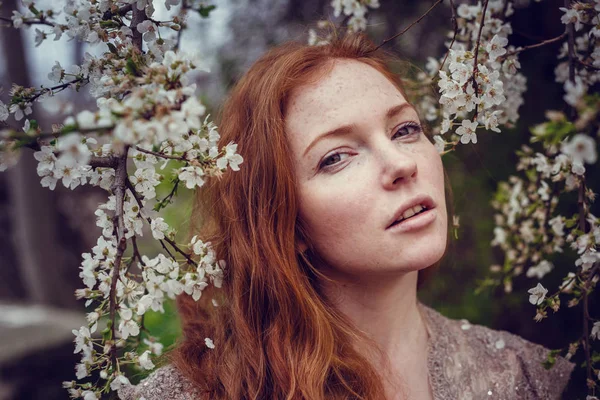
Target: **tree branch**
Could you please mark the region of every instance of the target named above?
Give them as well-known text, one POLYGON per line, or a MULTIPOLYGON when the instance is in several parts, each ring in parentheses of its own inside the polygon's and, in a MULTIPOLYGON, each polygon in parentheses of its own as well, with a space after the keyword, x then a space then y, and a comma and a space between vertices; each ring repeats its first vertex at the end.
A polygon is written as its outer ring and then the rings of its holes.
POLYGON ((564 32, 564 33, 554 38, 542 41, 542 42, 531 45, 526 46, 511 52, 509 52, 499 58, 503 60, 510 56, 517 54, 523 51, 531 49, 540 47, 559 41, 563 39, 567 36, 567 32, 564 32))
MULTIPOLYGON (((140 209, 139 214, 140 217, 145 219, 150 225, 152 222, 151 218, 147 217, 144 218, 141 214, 141 209, 143 208, 143 204, 140 196, 135 189, 128 179, 126 181, 126 185, 132 194, 138 204, 140 209)), ((164 240, 172 246, 174 250, 184 256, 188 263, 189 264, 197 267, 197 263, 191 259, 189 255, 179 248, 176 243, 172 240, 165 236, 164 240)), ((173 255, 168 251, 164 245, 163 241, 161 239, 161 243, 170 256, 174 259, 173 255)))
POLYGON ((117 157, 113 156, 107 156, 101 157, 93 156, 90 160, 88 164, 89 165, 93 168, 118 168, 119 159, 117 157))
MULTIPOLYGON (((474 63, 472 79, 473 80, 474 92, 475 97, 479 97, 478 90, 478 86, 476 78, 478 71, 478 56, 480 44, 482 30, 485 23, 485 17, 489 1, 490 0, 486 0, 484 6, 483 10, 479 29, 475 48, 474 63)), ((475 108, 475 115, 473 119, 477 121, 478 107, 477 105, 475 108)))
MULTIPOLYGON (((44 25, 53 27, 56 25, 52 23, 44 20, 27 20, 23 19, 23 24, 28 25, 44 25)), ((12 19, 0 16, 0 21, 10 22, 12 27, 13 27, 14 29, 14 25, 12 19)), ((19 29, 17 28, 15 28, 15 29, 19 29)))
POLYGON ((113 371, 117 371, 116 322, 116 286, 119 279, 120 268, 122 257, 127 247, 127 240, 125 236, 126 230, 124 223, 124 212, 123 207, 124 203, 125 187, 127 179, 127 156, 128 148, 125 148, 124 153, 116 157, 116 161, 115 178, 111 189, 115 195, 115 219, 117 243, 117 250, 111 278, 111 286, 109 296, 111 330, 113 343, 110 351, 113 371))
POLYGON ((386 39, 379 45, 374 49, 370 51, 372 52, 377 50, 389 42, 393 40, 402 35, 415 25, 418 23, 427 15, 439 4, 444 0, 437 0, 427 11, 416 20, 411 23, 411 24, 400 32, 393 36, 387 39, 386 39))
MULTIPOLYGON (((589 285, 592 279, 588 279, 584 284, 583 291, 583 324, 584 340, 585 346, 584 350, 586 358, 587 374, 587 382, 592 382, 592 366, 590 353, 589 334, 589 310, 588 297, 589 285)), ((586 217, 585 186, 585 181, 582 175, 578 195, 579 221, 579 230, 585 234, 587 231, 585 216, 586 217)), ((595 274, 590 273, 590 277, 595 274)))
POLYGON ((123 16, 127 14, 128 12, 132 11, 132 4, 129 4, 124 6, 117 9, 115 13, 113 10, 108 10, 103 14, 102 19, 105 20, 109 20, 118 15, 119 16, 123 16))
POLYGON ((485 23, 485 17, 489 0, 485 0, 484 6, 481 19, 475 48, 474 63, 474 67, 473 78, 475 85, 475 89, 477 89, 477 84, 475 78, 475 76, 478 71, 478 56, 481 38, 481 35, 483 27, 485 23))
POLYGON ((184 157, 176 156, 172 156, 161 153, 156 152, 144 149, 138 146, 134 146, 134 148, 138 151, 158 157, 166 159, 171 159, 183 161, 187 161, 184 157))
POLYGON ((132 42, 135 47, 142 53, 142 44, 143 46, 142 34, 137 29, 137 25, 147 19, 146 15, 145 10, 137 10, 137 7, 132 7, 132 18, 130 26, 132 30, 133 35, 132 42))
POLYGON ((71 81, 49 88, 42 88, 38 93, 28 98, 26 97, 22 98, 28 102, 32 102, 34 101, 42 95, 48 92, 59 92, 69 87, 70 85, 84 81, 87 81, 88 78, 78 78, 71 81))
POLYGON ((453 25, 454 32, 453 33, 453 37, 451 42, 436 75, 437 76, 438 76, 440 71, 442 70, 450 51, 451 50, 454 43, 455 43, 456 37, 458 33, 458 26, 456 14, 456 7, 454 3, 454 0, 450 0, 452 14, 451 21, 453 25))
MULTIPOLYGON (((568 36, 568 45, 569 67, 569 79, 574 85, 575 81, 575 76, 574 61, 575 57, 574 50, 575 52, 574 33, 574 28, 572 23, 566 24, 565 32, 568 36)), ((564 0, 564 5, 566 9, 570 8, 570 0, 564 0)))
POLYGON ((594 70, 596 71, 600 71, 600 68, 589 64, 584 62, 577 58, 576 57, 576 62, 582 66, 588 69, 594 70))

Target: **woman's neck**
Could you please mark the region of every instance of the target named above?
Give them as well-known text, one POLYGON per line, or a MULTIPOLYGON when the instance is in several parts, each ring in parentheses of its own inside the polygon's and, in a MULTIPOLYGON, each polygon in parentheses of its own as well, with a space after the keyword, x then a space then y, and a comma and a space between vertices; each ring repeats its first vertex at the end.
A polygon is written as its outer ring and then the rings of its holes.
POLYGON ((369 337, 374 340, 390 361, 393 368, 401 370, 415 360, 426 356, 427 346, 427 332, 424 319, 421 315, 418 307, 416 292, 418 271, 411 272, 395 276, 376 279, 365 279, 361 278, 360 282, 349 282, 345 281, 334 284, 330 284, 323 290, 341 312, 347 316, 355 325, 369 337))

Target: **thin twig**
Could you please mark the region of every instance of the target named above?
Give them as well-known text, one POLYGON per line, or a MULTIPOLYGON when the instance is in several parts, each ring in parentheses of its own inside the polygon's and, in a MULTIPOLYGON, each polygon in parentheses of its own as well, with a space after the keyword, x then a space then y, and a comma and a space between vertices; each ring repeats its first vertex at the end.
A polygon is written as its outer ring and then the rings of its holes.
MULTIPOLYGON (((474 89, 474 93, 475 97, 479 97, 478 94, 478 86, 476 77, 478 72, 478 56, 480 44, 482 30, 485 23, 485 17, 489 1, 490 0, 486 0, 484 6, 483 10, 479 29, 475 48, 474 63, 472 78, 473 82, 474 89)), ((477 105, 475 108, 475 115, 473 120, 477 121, 478 107, 477 105)))
POLYGON ((135 234, 132 238, 133 252, 133 259, 137 259, 142 265, 146 265, 145 264, 142 260, 138 247, 137 242, 137 237, 135 234))
POLYGON ((505 0, 504 7, 503 5, 502 15, 501 13, 502 18, 504 18, 506 17, 506 13, 508 9, 508 5, 513 1, 510 0, 505 0))
MULTIPOLYGON (((587 279, 583 288, 583 327, 585 347, 585 352, 587 368, 587 380, 589 383, 592 379, 592 368, 589 343, 589 321, 588 298, 589 282, 587 279)), ((581 177, 581 182, 579 188, 578 197, 579 219, 579 230, 585 234, 587 230, 585 218, 586 214, 585 189, 585 182, 584 177, 581 177)), ((589 275, 593 277, 593 274, 589 275)))
POLYGON ((576 62, 582 66, 588 69, 591 69, 596 71, 600 71, 600 68, 589 64, 582 61, 577 58, 576 57, 576 62))
MULTIPOLYGON (((575 85, 575 68, 574 64, 575 56, 574 30, 573 23, 570 23, 566 25, 565 31, 568 35, 568 46, 569 68, 569 80, 575 85)), ((570 0, 564 0, 565 8, 569 8, 570 4, 570 0)), ((574 108, 571 111, 571 117, 574 117, 574 108)))
POLYGON ((158 157, 166 159, 171 159, 183 161, 187 161, 184 157, 180 156, 172 156, 148 150, 145 149, 138 146, 134 146, 134 148, 138 151, 158 157))
POLYGON ((540 47, 559 41, 563 39, 567 36, 567 32, 564 32, 564 33, 554 38, 545 40, 539 43, 533 44, 534 45, 529 45, 513 51, 507 53, 499 58, 500 60, 505 59, 510 56, 517 54, 523 51, 531 49, 540 47))
POLYGON ((160 205, 159 211, 161 207, 162 208, 165 207, 165 204, 170 203, 172 198, 175 194, 177 191, 180 180, 178 176, 173 183, 174 183, 173 187, 170 193, 164 198, 157 203, 157 206, 160 205))
POLYGON ((450 44, 442 62, 435 76, 438 76, 440 71, 442 70, 444 66, 450 51, 451 50, 454 43, 455 43, 456 37, 458 33, 458 25, 456 13, 456 7, 453 0, 450 0, 452 14, 451 21, 453 25, 453 29, 454 31, 452 40, 450 44))
POLYGON ((415 25, 418 23, 427 15, 439 4, 444 0, 437 0, 425 13, 416 20, 414 21, 407 27, 400 32, 393 36, 387 39, 386 39, 379 45, 374 49, 370 51, 372 52, 377 50, 389 42, 393 40, 402 35, 415 25))
POLYGON ((475 48, 474 63, 473 74, 473 78, 475 85, 475 89, 477 89, 477 84, 475 78, 475 76, 478 71, 478 56, 481 38, 481 35, 483 27, 485 23, 485 17, 489 0, 486 0, 484 6, 481 19, 475 48))
MULTIPOLYGON (((130 181, 127 178, 126 185, 132 194, 139 206, 140 210, 138 213, 139 216, 144 219, 150 224, 152 223, 151 217, 143 217, 141 214, 141 209, 143 208, 143 204, 140 196, 135 189, 130 181)), ((189 255, 182 250, 174 241, 165 236, 164 240, 171 245, 174 250, 184 256, 188 263, 189 264, 197 267, 197 263, 191 259, 189 255)), ((163 244, 163 247, 174 260, 173 255, 168 251, 164 245, 162 239, 160 244, 163 244)))
MULTIPOLYGON (((53 27, 56 25, 52 23, 44 20, 23 20, 22 24, 29 25, 44 25, 53 27)), ((14 27, 12 19, 0 16, 0 21, 10 22, 12 27, 14 27)))
POLYGON ((30 97, 23 97, 22 99, 27 102, 31 103, 44 94, 49 92, 56 93, 63 91, 71 85, 77 83, 84 81, 88 81, 88 78, 78 78, 71 81, 49 88, 44 88, 40 89, 38 93, 30 97))
POLYGON ((123 154, 117 157, 117 164, 115 170, 115 177, 112 185, 112 189, 115 196, 115 216, 116 234, 118 245, 111 280, 111 285, 109 297, 111 329, 113 343, 110 350, 112 366, 115 371, 117 370, 116 324, 116 286, 119 279, 120 266, 123 255, 127 247, 127 240, 125 236, 126 230, 124 223, 124 209, 123 211, 125 192, 125 183, 127 180, 127 153, 128 149, 126 148, 123 154))

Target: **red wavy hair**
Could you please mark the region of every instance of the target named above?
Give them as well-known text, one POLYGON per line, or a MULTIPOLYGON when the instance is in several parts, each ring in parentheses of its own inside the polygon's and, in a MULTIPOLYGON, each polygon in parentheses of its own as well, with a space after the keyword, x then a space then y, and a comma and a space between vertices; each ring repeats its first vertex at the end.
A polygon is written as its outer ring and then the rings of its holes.
POLYGON ((292 90, 320 78, 332 65, 333 59, 351 59, 368 64, 383 74, 402 91, 403 81, 387 67, 391 59, 362 34, 341 36, 329 45, 311 47, 303 44, 289 43, 271 50, 258 60, 235 86, 224 106, 220 123, 221 145, 233 142, 238 143, 238 152, 245 158, 239 172, 226 172, 221 179, 214 179, 197 192, 190 232, 212 243, 218 257, 227 262, 222 289, 207 288, 198 303, 185 294, 178 298, 178 309, 182 319, 183 337, 169 357, 177 368, 211 399, 385 399, 382 378, 376 369, 353 345, 359 342, 376 346, 327 300, 319 285, 326 278, 315 268, 317 257, 299 219, 294 170, 284 129, 286 106, 292 90), (207 336, 215 342, 215 349, 208 349, 204 340, 207 336), (211 304, 213 297, 219 303, 217 308, 211 304), (305 252, 301 242, 309 246, 305 252))

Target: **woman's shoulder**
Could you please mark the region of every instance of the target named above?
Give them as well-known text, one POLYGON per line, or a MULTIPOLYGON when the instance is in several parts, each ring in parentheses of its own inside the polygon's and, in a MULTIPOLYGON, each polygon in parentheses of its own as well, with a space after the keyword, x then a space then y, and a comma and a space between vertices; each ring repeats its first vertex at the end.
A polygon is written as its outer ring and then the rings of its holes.
POLYGON ((531 398, 558 399, 566 387, 575 364, 562 357, 556 357, 556 361, 551 369, 546 369, 543 364, 550 353, 549 349, 506 331, 495 330, 484 326, 473 324, 466 320, 454 320, 446 317, 432 309, 425 307, 425 313, 431 327, 430 331, 433 335, 433 346, 440 357, 450 360, 444 368, 454 374, 453 378, 472 376, 468 380, 473 387, 484 386, 481 382, 486 382, 489 391, 494 392, 494 387, 502 392, 510 389, 519 398, 531 398))
POLYGON ((142 381, 137 385, 123 386, 118 392, 119 398, 122 400, 197 400, 203 399, 189 380, 180 373, 174 366, 170 364, 159 368, 142 381))

